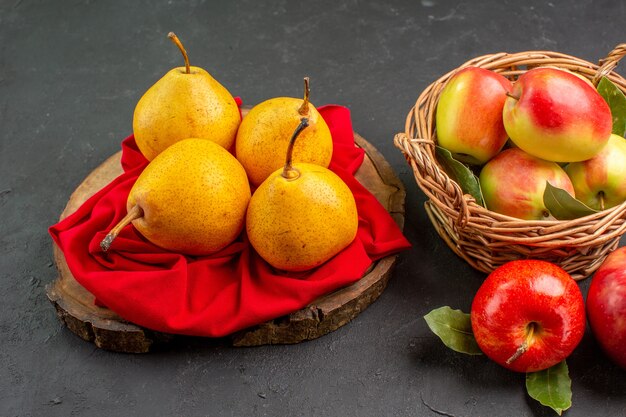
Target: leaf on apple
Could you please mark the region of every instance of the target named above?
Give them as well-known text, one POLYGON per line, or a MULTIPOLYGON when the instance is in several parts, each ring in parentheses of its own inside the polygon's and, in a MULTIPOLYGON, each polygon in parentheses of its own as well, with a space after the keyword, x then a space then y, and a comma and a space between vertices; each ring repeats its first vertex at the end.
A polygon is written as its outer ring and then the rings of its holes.
POLYGON ((613 124, 612 133, 624 137, 626 130, 626 97, 620 89, 606 77, 602 77, 601 81, 598 83, 597 90, 599 93, 609 105, 613 119, 613 124))
POLYGON ((544 204, 547 210, 558 220, 571 220, 598 212, 571 196, 567 191, 560 188, 552 186, 549 182, 546 182, 546 186, 543 197, 544 204))
POLYGON ((552 408, 558 415, 562 415, 562 412, 570 408, 572 403, 571 379, 570 379, 567 365, 565 359, 563 361, 545 370, 526 374, 526 388, 529 396, 541 403, 543 405, 552 408))
POLYGON ((423 317, 424 318, 432 332, 438 336, 447 347, 457 352, 472 355, 481 355, 482 353, 474 337, 471 325, 470 315, 459 310, 454 310, 448 306, 444 306, 433 310, 423 317))
POLYGON ((450 151, 437 145, 436 148, 436 154, 445 171, 454 181, 458 183, 464 193, 472 195, 478 204, 485 207, 484 201, 478 178, 468 167, 453 157, 450 151))

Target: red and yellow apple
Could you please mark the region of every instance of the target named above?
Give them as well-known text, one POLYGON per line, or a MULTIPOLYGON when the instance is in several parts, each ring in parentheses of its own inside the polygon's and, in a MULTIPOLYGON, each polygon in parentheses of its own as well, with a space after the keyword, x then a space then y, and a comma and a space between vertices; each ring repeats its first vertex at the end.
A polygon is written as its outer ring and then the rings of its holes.
POLYGON ((567 358, 581 340, 585 329, 585 307, 582 295, 576 283, 567 272, 552 263, 538 260, 520 260, 509 262, 499 267, 490 274, 479 289, 473 301, 470 315, 473 333, 480 348, 489 358, 508 369, 519 372, 533 372, 549 368, 567 358))
POLYGON ((622 368, 626 369, 626 247, 621 247, 610 254, 595 273, 591 282, 587 296, 586 307, 590 326, 595 337, 608 356, 622 368))
POLYGON ((507 139, 507 135, 502 122, 502 113, 506 95, 511 89, 511 81, 499 74, 479 67, 466 67, 455 74, 447 83, 440 95, 436 111, 436 120, 437 140, 439 145, 449 150, 456 159, 467 163, 481 165, 493 157, 501 150, 507 139))
POLYGON ((518 148, 511 148, 503 151, 487 163, 482 169, 479 176, 479 180, 486 206, 491 211, 525 220, 540 220, 549 217, 549 213, 544 204, 543 197, 547 181, 554 186, 565 190, 574 196, 574 189, 570 180, 565 171, 557 163, 540 159, 529 154, 518 148))
POLYGON ((573 162, 587 160, 596 155, 606 144, 611 134, 612 124, 612 116, 608 105, 596 90, 577 76, 568 72, 551 68, 536 68, 526 72, 518 79, 504 105, 503 120, 506 131, 511 139, 518 147, 539 158, 557 162, 573 162))
POLYGON ((597 210, 603 210, 620 204, 626 200, 626 140, 618 135, 612 134, 606 146, 594 157, 586 161, 570 163, 565 169, 571 180, 577 198, 588 206, 597 210))
POLYGON ((590 79, 579 73, 570 70, 565 68, 562 68, 554 66, 547 65, 547 66, 536 67, 539 68, 552 68, 560 71, 564 71, 574 75, 576 76, 595 89, 595 87, 590 79))

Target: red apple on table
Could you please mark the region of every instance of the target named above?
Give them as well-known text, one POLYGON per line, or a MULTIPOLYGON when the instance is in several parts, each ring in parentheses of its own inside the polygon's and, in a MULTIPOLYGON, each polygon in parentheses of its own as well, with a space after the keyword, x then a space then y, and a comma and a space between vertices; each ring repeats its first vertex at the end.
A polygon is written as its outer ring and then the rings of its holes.
POLYGON ((449 150, 456 159, 468 163, 481 165, 497 154, 502 148, 508 137, 502 121, 502 113, 506 95, 511 89, 512 84, 507 78, 495 72, 476 67, 466 67, 455 74, 448 82, 440 94, 436 112, 437 141, 439 145, 449 150))
POLYGON ((552 263, 538 260, 520 260, 509 262, 499 267, 490 274, 479 289, 473 301, 470 314, 473 333, 480 348, 489 358, 508 369, 520 372, 533 372, 549 368, 567 358, 581 340, 585 329, 585 307, 582 295, 576 283, 567 272, 552 263))
POLYGON ((547 182, 554 186, 565 190, 574 196, 574 189, 570 180, 565 171, 557 163, 540 159, 529 154, 518 148, 511 148, 503 151, 485 165, 480 172, 479 180, 486 206, 491 211, 526 220, 540 220, 549 217, 549 213, 544 205, 543 196, 547 182))
POLYGON ((539 158, 557 162, 572 162, 590 159, 598 153, 606 144, 611 134, 612 124, 612 116, 608 105, 596 90, 580 78, 568 72, 550 68, 536 68, 526 72, 518 79, 504 105, 503 118, 505 129, 511 139, 518 147, 539 158))
POLYGON ((610 254, 595 273, 592 279, 589 289, 586 302, 587 314, 592 332, 607 355, 622 368, 626 369, 626 247, 621 247, 610 254))
POLYGON ((597 210, 603 210, 620 204, 626 200, 626 140, 620 136, 612 134, 606 146, 594 157, 586 161, 571 163, 565 169, 572 182, 577 198, 588 206, 597 210))

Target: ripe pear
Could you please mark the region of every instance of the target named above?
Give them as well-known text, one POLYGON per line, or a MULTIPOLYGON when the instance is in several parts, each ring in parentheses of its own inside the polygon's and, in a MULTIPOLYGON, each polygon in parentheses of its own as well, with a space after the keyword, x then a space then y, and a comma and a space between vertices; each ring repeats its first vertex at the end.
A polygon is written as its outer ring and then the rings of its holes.
POLYGON ((210 140, 190 138, 178 142, 166 149, 147 165, 134 184, 127 199, 127 215, 107 236, 100 244, 105 252, 121 229, 130 223, 147 239, 156 245, 171 251, 191 255, 204 255, 220 250, 236 239, 243 228, 247 206, 251 195, 248 179, 242 166, 228 151, 210 140))
POLYGON ((304 77, 305 86, 304 99, 281 97, 270 99, 259 104, 252 108, 242 121, 236 136, 236 156, 245 168, 251 183, 258 187, 269 175, 284 165, 284 159, 289 143, 289 138, 302 117, 306 117, 309 121, 309 126, 299 139, 293 151, 293 159, 297 162, 306 162, 328 167, 332 156, 333 147, 331 133, 326 123, 317 110, 309 101, 309 77, 304 77))
POLYGON ((308 163, 292 163, 292 155, 296 137, 306 127, 308 120, 302 117, 302 121, 291 138, 284 167, 274 172, 258 187, 251 198, 246 217, 246 230, 250 242, 259 255, 275 268, 288 271, 302 271, 316 267, 336 255, 353 241, 356 235, 358 226, 358 216, 354 196, 346 184, 334 173, 325 167, 308 163))
POLYGON ((151 160, 169 146, 182 139, 191 138, 209 139, 227 149, 233 145, 240 120, 239 109, 232 95, 204 69, 189 65, 189 60, 186 52, 176 35, 170 32, 169 37, 179 48, 185 60, 185 67, 178 67, 171 70, 146 91, 137 104, 134 112, 133 129, 137 146, 147 159, 151 160))

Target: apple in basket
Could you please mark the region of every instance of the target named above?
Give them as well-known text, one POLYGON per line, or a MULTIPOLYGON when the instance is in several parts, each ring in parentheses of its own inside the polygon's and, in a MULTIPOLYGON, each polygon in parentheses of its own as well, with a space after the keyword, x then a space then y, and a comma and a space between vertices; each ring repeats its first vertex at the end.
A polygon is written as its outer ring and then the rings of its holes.
POLYGON ((479 67, 467 67, 456 73, 448 82, 442 91, 437 105, 436 114, 437 141, 440 146, 449 150, 458 160, 472 164, 482 165, 498 153, 502 148, 508 137, 502 121, 502 114, 506 93, 510 91, 512 86, 510 80, 499 74, 479 67))
POLYGON ((606 144, 611 134, 612 124, 612 116, 609 106, 595 89, 577 76, 568 72, 552 68, 536 68, 528 71, 519 77, 504 105, 503 118, 505 129, 511 139, 518 147, 539 158, 557 162, 573 162, 587 160, 596 155, 606 144))
POLYGON ((589 160, 567 164, 566 171, 572 182, 577 198, 588 206, 597 210, 603 210, 620 204, 626 200, 626 140, 618 135, 612 134, 606 146, 595 156, 589 160))
POLYGON ((626 370, 626 247, 621 247, 610 254, 604 261, 593 277, 587 296, 587 314, 592 332, 607 355, 617 364, 626 370))
POLYGON ((537 220, 546 219, 550 214, 544 204, 543 195, 548 181, 552 186, 566 190, 574 197, 574 188, 567 174, 557 163, 540 159, 529 154, 518 148, 511 148, 503 151, 487 163, 480 172, 479 180, 486 206, 491 211, 525 220, 537 220))
POLYGON ((585 307, 582 295, 576 283, 566 271, 551 263, 539 260, 518 260, 506 263, 492 272, 482 284, 473 300, 470 317, 472 329, 477 343, 483 353, 499 364, 508 369, 519 372, 533 372, 543 370, 557 364, 569 356, 582 339, 585 328, 585 307))

